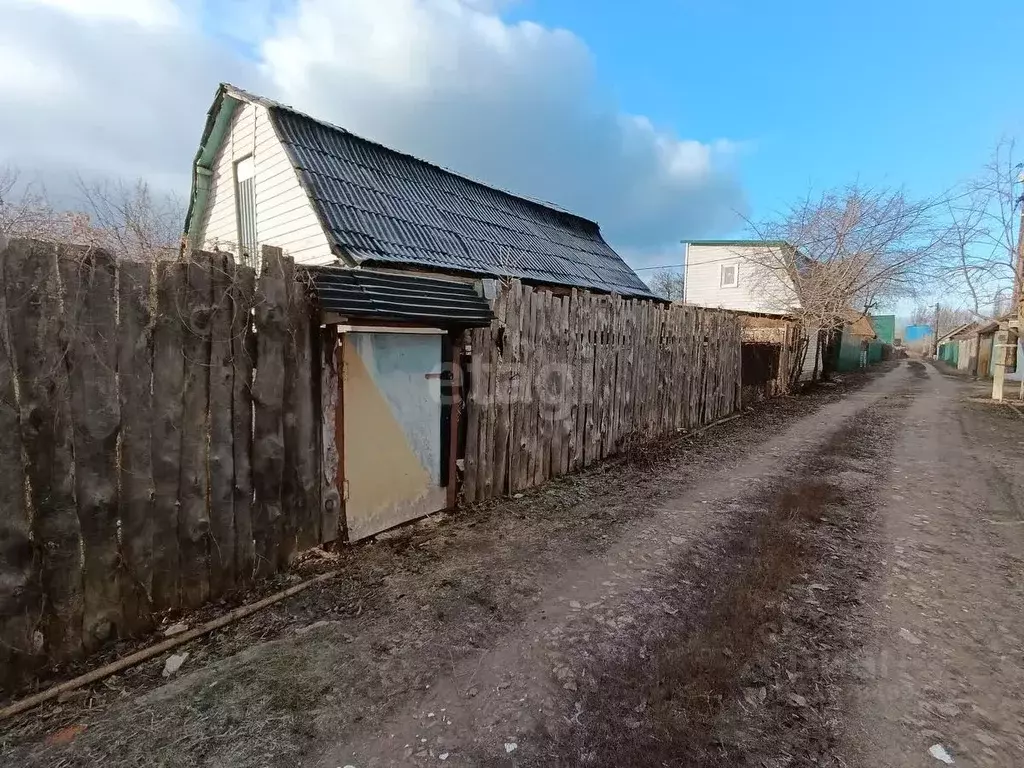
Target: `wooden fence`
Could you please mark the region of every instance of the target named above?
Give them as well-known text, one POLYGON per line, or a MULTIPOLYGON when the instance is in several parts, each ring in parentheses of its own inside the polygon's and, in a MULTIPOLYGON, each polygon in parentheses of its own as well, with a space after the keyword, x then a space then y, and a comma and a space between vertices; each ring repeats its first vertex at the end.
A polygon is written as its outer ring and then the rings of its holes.
POLYGON ((578 469, 622 450, 625 446, 704 425, 740 408, 741 329, 739 316, 725 312, 574 292, 561 297, 512 282, 498 294, 492 326, 470 331, 471 355, 463 494, 466 501, 478 501, 535 486, 552 477, 578 469))
POLYGON ((108 639, 148 630, 157 611, 195 606, 287 565, 297 551, 336 537, 337 500, 321 509, 320 363, 304 285, 296 281, 294 265, 276 249, 265 249, 261 276, 222 253, 195 253, 187 260, 151 264, 117 262, 103 251, 32 241, 15 241, 0 253, 0 668, 9 673, 92 650, 108 639))

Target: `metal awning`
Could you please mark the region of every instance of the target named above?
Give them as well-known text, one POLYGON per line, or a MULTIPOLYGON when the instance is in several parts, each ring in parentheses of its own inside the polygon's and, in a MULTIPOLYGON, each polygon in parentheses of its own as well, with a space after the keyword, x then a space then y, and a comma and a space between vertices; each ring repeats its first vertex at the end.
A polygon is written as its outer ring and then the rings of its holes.
POLYGON ((307 268, 321 311, 353 319, 366 319, 429 325, 441 327, 481 327, 489 325, 493 315, 487 300, 478 294, 473 283, 359 269, 332 267, 307 268))

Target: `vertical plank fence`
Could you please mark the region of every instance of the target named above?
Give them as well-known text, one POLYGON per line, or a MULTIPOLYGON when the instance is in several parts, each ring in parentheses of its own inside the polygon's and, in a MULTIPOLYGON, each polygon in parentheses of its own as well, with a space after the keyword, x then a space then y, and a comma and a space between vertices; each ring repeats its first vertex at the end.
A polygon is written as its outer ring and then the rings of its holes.
MULTIPOLYGON (((103 251, 17 239, 0 252, 0 687, 13 686, 35 666, 73 657, 112 639, 150 630, 162 611, 193 608, 254 578, 286 567, 298 551, 337 538, 338 491, 322 469, 320 332, 293 264, 278 249, 264 248, 262 276, 223 253, 194 252, 185 260, 155 264, 119 263, 103 251), (330 512, 323 514, 320 484, 329 481, 330 512)), ((323 374, 327 386, 337 378, 335 370, 323 374)))
POLYGON ((597 295, 575 290, 562 297, 512 281, 497 295, 492 327, 473 330, 463 498, 470 503, 535 486, 552 477, 584 467, 634 445, 685 430, 698 428, 739 410, 741 381, 741 320, 735 313, 597 295))

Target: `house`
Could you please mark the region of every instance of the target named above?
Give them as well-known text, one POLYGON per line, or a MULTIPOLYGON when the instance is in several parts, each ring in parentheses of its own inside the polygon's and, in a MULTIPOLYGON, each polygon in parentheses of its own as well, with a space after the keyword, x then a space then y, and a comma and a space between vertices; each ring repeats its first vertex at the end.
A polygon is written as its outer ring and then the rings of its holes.
POLYGON ((854 371, 864 367, 871 362, 871 344, 878 340, 874 324, 869 316, 850 310, 847 315, 833 352, 834 370, 841 372, 854 371))
POLYGON ((786 315, 799 305, 792 279, 781 266, 790 256, 779 251, 796 251, 791 245, 782 241, 752 240, 685 240, 683 301, 694 305, 767 314, 786 315))
POLYGON ((573 287, 628 296, 652 298, 651 290, 604 240, 596 223, 557 208, 509 194, 384 146, 270 100, 222 84, 210 110, 195 161, 185 232, 190 247, 229 250, 243 256, 253 256, 261 245, 279 246, 299 264, 385 269, 460 278, 517 277, 529 284, 567 290, 573 287))
POLYGON ((961 342, 967 340, 965 334, 970 335, 970 330, 978 325, 972 321, 963 324, 939 336, 937 340, 937 358, 955 368, 960 369, 961 352, 964 352, 965 367, 969 356, 969 350, 962 348, 961 342))
POLYGON ((278 103, 222 84, 210 109, 195 160, 185 230, 186 243, 193 249, 226 250, 255 265, 263 246, 276 246, 306 269, 320 309, 325 340, 325 367, 338 366, 335 426, 339 456, 337 476, 347 535, 353 541, 453 505, 464 437, 457 382, 468 374, 469 350, 463 330, 490 325, 496 278, 517 278, 529 285, 564 294, 572 289, 653 299, 650 289, 603 239, 597 224, 572 213, 498 190, 369 140, 278 103))

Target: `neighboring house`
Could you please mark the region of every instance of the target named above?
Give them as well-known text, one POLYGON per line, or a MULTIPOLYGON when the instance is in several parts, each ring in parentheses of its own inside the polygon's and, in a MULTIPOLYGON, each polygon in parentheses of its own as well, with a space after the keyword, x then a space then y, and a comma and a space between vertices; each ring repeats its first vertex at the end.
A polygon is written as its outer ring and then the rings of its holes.
POLYGON ((562 210, 503 192, 368 140, 267 99, 222 84, 210 109, 195 162, 185 233, 190 248, 228 250, 257 267, 261 246, 276 246, 309 270, 321 312, 320 323, 337 329, 337 351, 325 346, 325 359, 340 369, 335 433, 341 456, 337 476, 348 539, 355 540, 453 505, 465 441, 450 372, 474 370, 467 364, 471 352, 462 330, 490 325, 494 278, 518 278, 528 284, 564 294, 572 289, 654 299, 650 289, 603 239, 597 224, 562 210))
POLYGON ((786 315, 799 305, 792 280, 783 269, 773 269, 766 265, 774 261, 767 254, 778 249, 793 249, 790 245, 781 241, 745 240, 684 240, 684 303, 702 306, 768 314, 786 315))
POLYGON ((527 283, 564 289, 579 288, 636 297, 652 298, 651 290, 604 240, 596 223, 562 210, 498 190, 371 141, 270 100, 222 84, 210 109, 193 170, 193 184, 185 230, 190 246, 197 248, 221 248, 252 259, 261 245, 279 246, 299 264, 398 269, 460 277, 517 277, 527 283))
MULTIPOLYGON (((972 321, 963 324, 939 336, 936 346, 938 359, 959 370, 960 364, 962 335, 977 324, 972 321)), ((965 355, 965 363, 969 359, 969 355, 965 355)))

